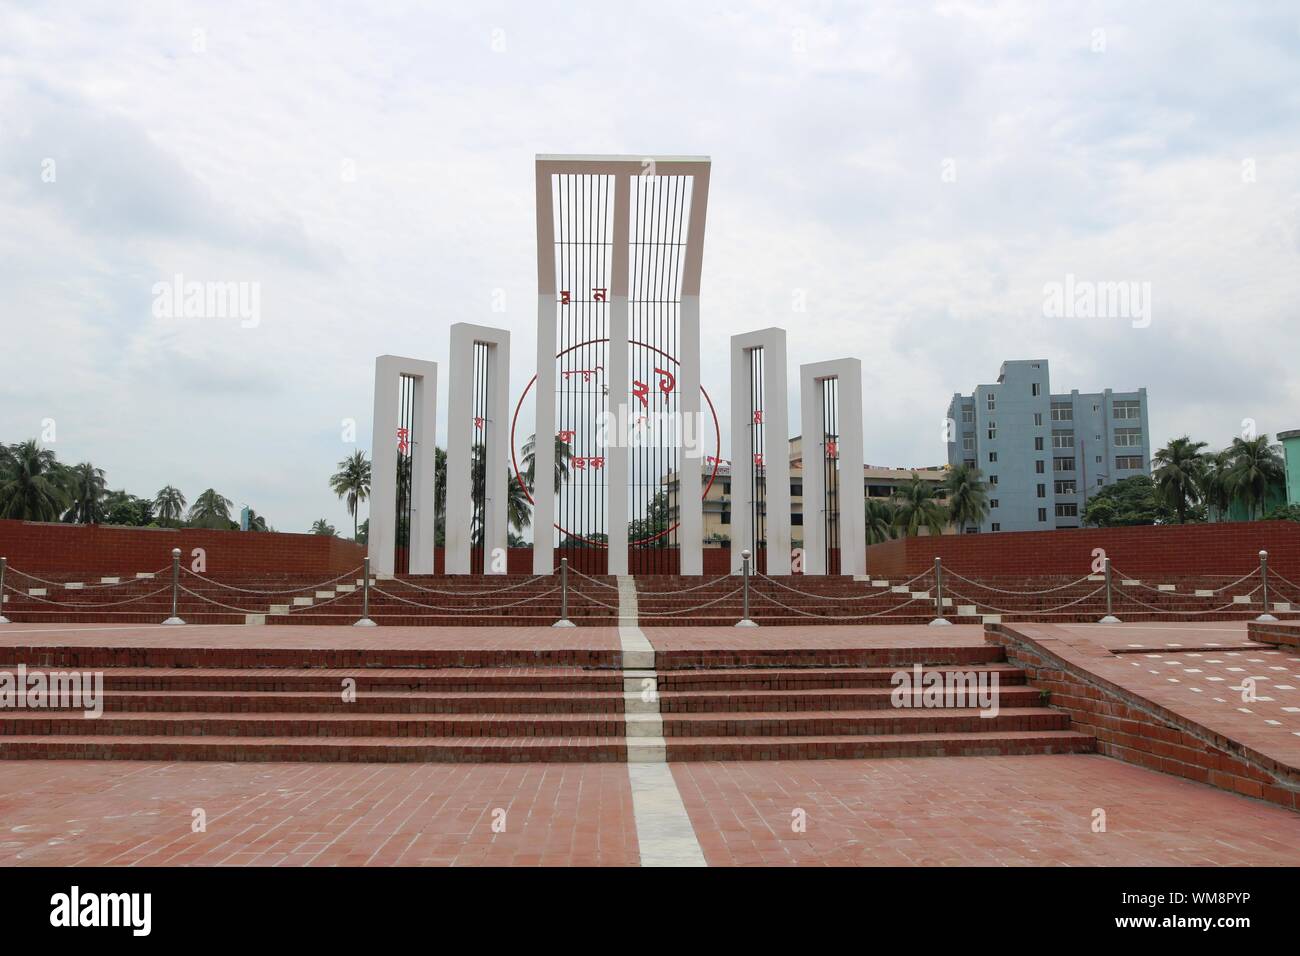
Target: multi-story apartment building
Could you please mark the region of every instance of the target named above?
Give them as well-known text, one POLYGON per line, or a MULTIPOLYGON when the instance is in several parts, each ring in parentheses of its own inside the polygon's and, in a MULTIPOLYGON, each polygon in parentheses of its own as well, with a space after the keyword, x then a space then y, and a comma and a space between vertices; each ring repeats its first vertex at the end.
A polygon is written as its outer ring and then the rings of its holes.
POLYGON ((995 384, 978 385, 971 395, 954 394, 948 409, 949 426, 948 463, 977 466, 988 486, 989 512, 979 526, 969 525, 963 531, 1021 531, 1079 527, 1087 500, 1096 489, 1133 475, 1150 474, 1150 446, 1146 389, 1121 393, 1109 389, 1096 393, 1051 393, 1047 359, 1004 361, 995 384))

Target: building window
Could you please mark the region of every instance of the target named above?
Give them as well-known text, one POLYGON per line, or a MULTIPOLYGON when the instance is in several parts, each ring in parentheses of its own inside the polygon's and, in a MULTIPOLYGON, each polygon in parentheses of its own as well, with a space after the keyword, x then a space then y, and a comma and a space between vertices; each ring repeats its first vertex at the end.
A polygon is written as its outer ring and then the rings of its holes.
POLYGON ((991 524, 991 531, 996 532, 1000 532, 1000 523, 995 522, 991 524))
POLYGON ((999 506, 999 499, 990 499, 989 505, 991 509, 997 509, 999 506))
POLYGON ((1078 507, 1076 503, 1057 503, 1055 506, 1055 513, 1056 517, 1078 517, 1078 507))
POLYGON ((1037 483, 1037 498, 1045 498, 1046 485, 1042 483, 1037 483))
POLYGON ((973 423, 975 420, 975 416, 973 408, 963 408, 961 415, 962 415, 961 420, 964 423, 973 423))
POLYGON ((1140 419, 1140 401, 1125 400, 1113 402, 1113 419, 1140 419))
POLYGON ((721 524, 731 524, 731 513, 728 511, 723 511, 721 514, 721 524))
POLYGON ((1034 438, 1034 451, 1040 451, 1044 450, 1044 439, 1041 435, 1034 438))
POLYGON ((1054 404, 1051 408, 1051 418, 1053 422, 1069 421, 1073 421, 1073 413, 1072 406, 1068 405, 1058 405, 1054 404))
POLYGON ((802 482, 791 482, 791 497, 802 497, 802 482))
POLYGON ((990 475, 989 482, 990 486, 997 486, 998 482, 998 475, 990 475))
POLYGON ((1117 470, 1135 470, 1143 468, 1143 461, 1142 456, 1117 456, 1115 460, 1117 470))
POLYGON ((1054 459, 1054 472, 1075 471, 1075 461, 1073 457, 1058 457, 1054 459))
POLYGON ((1058 495, 1075 495, 1077 488, 1075 479, 1069 479, 1067 480, 1058 480, 1054 481, 1054 492, 1058 495))
POLYGON ((996 422, 989 422, 987 431, 988 439, 992 440, 996 439, 997 431, 997 427, 996 422))
POLYGON ((1142 444, 1142 434, 1140 429, 1134 428, 1118 428, 1115 432, 1115 437, 1114 444, 1118 447, 1140 447, 1142 444))
POLYGON ((995 397, 993 393, 988 393, 986 397, 987 399, 987 408, 989 412, 995 410, 995 397))
POLYGON ((1040 395, 1040 383, 1031 383, 1031 396, 1036 397, 1040 395))
POLYGON ((1054 449, 1074 448, 1074 436, 1073 432, 1065 431, 1054 431, 1052 435, 1054 449))
POLYGON ((998 453, 995 451, 990 451, 988 454, 988 458, 990 463, 996 463, 998 459, 998 453))
POLYGON ((1047 512, 1045 508, 1038 508, 1038 522, 1047 522, 1047 512))
POLYGON ((1035 413, 1034 414, 1034 425, 1037 427, 1041 427, 1043 423, 1042 413, 1035 413))
POLYGON ((1035 464, 1035 473, 1040 474, 1045 473, 1045 462, 1042 460, 1037 460, 1035 464))
POLYGON ((791 516, 791 522, 792 526, 803 526, 803 513, 793 513, 791 516))

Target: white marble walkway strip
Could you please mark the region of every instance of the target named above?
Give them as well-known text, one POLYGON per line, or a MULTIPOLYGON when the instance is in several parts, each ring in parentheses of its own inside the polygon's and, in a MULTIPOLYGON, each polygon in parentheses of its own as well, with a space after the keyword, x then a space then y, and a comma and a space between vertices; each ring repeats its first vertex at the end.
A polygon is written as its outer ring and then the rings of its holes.
POLYGON ((625 703, 625 734, 635 822, 642 866, 705 866, 704 856, 666 759, 666 745, 660 712, 654 649, 639 627, 637 594, 633 577, 619 576, 619 634, 622 651, 625 703))

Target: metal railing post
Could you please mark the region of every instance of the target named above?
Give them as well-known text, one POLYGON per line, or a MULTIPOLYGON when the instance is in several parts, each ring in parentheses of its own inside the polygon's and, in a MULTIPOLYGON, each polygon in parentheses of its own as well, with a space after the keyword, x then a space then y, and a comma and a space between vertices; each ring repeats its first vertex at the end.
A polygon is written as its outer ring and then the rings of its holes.
POLYGON ((7 564, 7 557, 0 557, 0 625, 6 624, 10 623, 3 613, 4 608, 3 603, 5 599, 5 579, 7 564))
POLYGON ((181 625, 186 624, 178 615, 180 560, 181 550, 173 547, 172 552, 171 616, 162 623, 168 625, 181 625))
POLYGON ((934 559, 935 589, 935 611, 936 617, 930 622, 930 626, 950 626, 951 622, 945 619, 943 607, 943 587, 941 558, 937 555, 934 559))
POLYGON ((742 561, 742 617, 735 626, 740 627, 752 627, 757 625, 750 617, 750 565, 751 553, 747 548, 741 551, 742 561))
POLYGON ((373 627, 377 625, 370 617, 370 585, 371 577, 370 558, 367 554, 363 559, 363 580, 362 584, 363 594, 363 600, 362 617, 352 626, 363 627, 373 627))
POLYGON ((1259 551, 1263 607, 1262 613, 1254 619, 1259 622, 1272 622, 1278 620, 1269 610, 1268 573, 1268 553, 1265 549, 1259 551))
POLYGON ((561 601, 560 618, 551 626, 558 627, 571 627, 575 626, 568 616, 568 558, 562 556, 560 564, 560 575, 561 601))
POLYGON ((1112 584, 1112 574, 1111 563, 1109 557, 1104 557, 1104 581, 1106 608, 1106 615, 1098 622, 1104 624, 1110 624, 1121 623, 1118 618, 1113 615, 1112 584))

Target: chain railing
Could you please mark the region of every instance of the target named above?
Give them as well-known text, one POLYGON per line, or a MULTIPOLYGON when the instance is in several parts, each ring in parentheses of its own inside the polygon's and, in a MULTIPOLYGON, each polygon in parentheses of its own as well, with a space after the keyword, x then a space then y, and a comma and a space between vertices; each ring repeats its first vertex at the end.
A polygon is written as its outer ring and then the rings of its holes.
MULTIPOLYGON (((1101 623, 1118 623, 1122 608, 1178 619, 1260 609, 1255 621, 1274 621, 1273 609, 1290 612, 1292 602, 1300 599, 1300 585, 1269 568, 1267 551, 1259 552, 1260 567, 1215 587, 1176 591, 1169 586, 1154 587, 1113 567, 1109 558, 1103 559, 1102 571, 1036 590, 1003 588, 951 570, 937 556, 931 568, 879 591, 867 589, 828 594, 802 588, 791 579, 774 578, 751 567, 751 558, 742 551, 742 573, 717 576, 688 587, 664 591, 649 590, 638 592, 644 604, 702 591, 725 589, 701 603, 661 610, 637 609, 638 619, 687 618, 739 599, 739 625, 757 625, 763 616, 752 614, 756 603, 796 617, 849 622, 901 617, 921 603, 933 605, 933 624, 950 624, 947 608, 957 604, 957 620, 974 613, 1028 617, 1064 614, 1103 595, 1106 613, 1101 623), (1024 606, 1022 599, 993 605, 985 599, 989 594, 1021 599, 1063 597, 1047 606, 1024 606), (1185 607, 1239 589, 1257 578, 1259 582, 1247 592, 1233 594, 1231 602, 1199 607, 1185 607), (1141 592, 1177 598, 1182 607, 1141 600, 1141 592), (1100 576, 1102 584, 1076 597, 1064 593, 1100 576), (777 599, 780 591, 800 598, 796 601, 777 599), (979 597, 970 596, 968 589, 984 593, 979 597)), ((200 606, 243 615, 285 614, 304 621, 320 610, 355 598, 360 589, 362 604, 360 626, 371 626, 372 592, 385 600, 419 610, 418 616, 433 618, 499 616, 500 612, 545 602, 559 594, 559 615, 555 626, 573 626, 570 615, 575 605, 619 616, 622 610, 612 594, 609 601, 574 585, 582 582, 598 591, 618 592, 617 586, 569 567, 567 558, 561 560, 557 583, 511 601, 481 607, 422 600, 422 595, 466 599, 507 594, 554 580, 553 575, 535 575, 498 588, 450 589, 428 587, 407 579, 391 578, 381 587, 366 558, 361 566, 318 583, 285 588, 258 588, 232 584, 180 566, 180 548, 172 551, 170 584, 108 601, 69 600, 67 594, 30 593, 46 589, 102 591, 141 586, 160 577, 168 568, 96 584, 51 580, 9 566, 7 559, 0 556, 0 594, 75 613, 126 608, 170 593, 170 615, 163 624, 181 624, 181 595, 200 606), (312 601, 267 607, 237 606, 213 595, 212 590, 263 599, 311 592, 312 601), (182 584, 182 574, 204 586, 199 590, 182 584), (341 588, 340 582, 354 580, 360 572, 360 587, 341 588), (324 599, 317 595, 327 588, 336 592, 324 599), (15 579, 43 586, 19 587, 15 579)), ((11 623, 2 613, 13 606, 0 603, 0 624, 11 623)))

